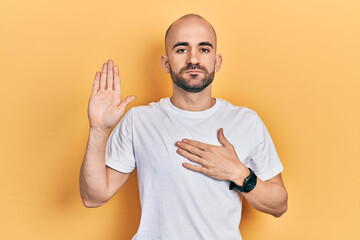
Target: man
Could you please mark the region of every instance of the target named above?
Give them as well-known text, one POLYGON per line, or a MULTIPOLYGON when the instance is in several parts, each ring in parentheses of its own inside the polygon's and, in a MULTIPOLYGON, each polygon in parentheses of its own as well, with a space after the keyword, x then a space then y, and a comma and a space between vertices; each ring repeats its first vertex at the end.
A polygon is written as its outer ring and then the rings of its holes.
POLYGON ((240 239, 239 225, 241 217, 241 196, 245 197, 253 207, 260 211, 279 217, 287 210, 287 193, 280 174, 283 168, 266 127, 255 112, 247 108, 234 106, 222 99, 211 97, 211 83, 222 62, 221 54, 216 54, 216 34, 212 26, 204 19, 198 15, 190 14, 180 18, 169 27, 165 39, 166 55, 161 57, 161 63, 165 72, 171 74, 173 89, 172 96, 146 106, 134 107, 128 111, 110 134, 111 129, 123 115, 126 107, 136 96, 131 96, 121 99, 119 71, 111 60, 104 64, 101 73, 96 73, 88 110, 90 125, 90 132, 86 152, 80 174, 80 188, 83 201, 86 207, 98 207, 108 201, 124 184, 136 166, 137 171, 142 211, 140 225, 134 240, 219 239, 223 240, 240 239))

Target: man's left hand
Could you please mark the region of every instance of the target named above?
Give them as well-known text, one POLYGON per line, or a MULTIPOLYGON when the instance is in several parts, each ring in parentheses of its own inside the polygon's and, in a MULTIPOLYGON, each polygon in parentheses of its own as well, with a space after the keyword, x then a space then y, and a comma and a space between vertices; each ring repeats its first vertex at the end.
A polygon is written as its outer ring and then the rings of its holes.
POLYGON ((225 137, 223 133, 222 127, 218 132, 218 139, 221 145, 222 146, 217 146, 197 141, 186 139, 175 143, 179 147, 177 152, 181 155, 193 162, 200 164, 201 166, 184 162, 182 165, 186 168, 193 171, 199 172, 218 180, 227 180, 235 182, 238 185, 242 185, 243 181, 250 173, 248 169, 239 159, 233 146, 225 137))

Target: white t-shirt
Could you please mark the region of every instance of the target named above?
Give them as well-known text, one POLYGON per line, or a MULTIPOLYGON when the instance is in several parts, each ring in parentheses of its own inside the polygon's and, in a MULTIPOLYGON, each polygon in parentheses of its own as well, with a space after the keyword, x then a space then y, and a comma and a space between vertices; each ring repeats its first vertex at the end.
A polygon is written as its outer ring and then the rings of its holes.
POLYGON ((132 240, 181 240, 185 239, 198 240, 240 240, 239 224, 241 218, 242 202, 237 190, 229 190, 229 181, 219 181, 202 174, 187 169, 182 166, 183 161, 195 164, 177 153, 176 141, 180 141, 184 138, 192 139, 221 147, 216 134, 220 128, 224 128, 224 135, 234 147, 241 162, 252 169, 261 180, 265 181, 279 174, 283 169, 282 165, 270 136, 264 124, 255 112, 245 107, 234 106, 225 100, 217 98, 214 106, 204 111, 195 112, 182 110, 174 106, 168 98, 163 98, 158 102, 143 106, 134 107, 127 112, 116 126, 108 139, 106 150, 106 165, 118 171, 128 173, 137 168, 137 173, 142 211, 140 224, 137 232, 132 240))

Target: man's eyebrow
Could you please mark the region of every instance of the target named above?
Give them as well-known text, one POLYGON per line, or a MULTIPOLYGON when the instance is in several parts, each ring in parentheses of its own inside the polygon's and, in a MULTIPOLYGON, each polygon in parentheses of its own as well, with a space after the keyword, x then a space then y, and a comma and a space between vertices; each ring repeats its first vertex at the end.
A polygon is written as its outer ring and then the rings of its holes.
POLYGON ((202 46, 211 46, 209 47, 213 48, 213 45, 209 42, 200 42, 199 45, 202 46))
POLYGON ((176 43, 173 47, 173 49, 179 46, 189 46, 189 43, 187 42, 180 42, 176 43))

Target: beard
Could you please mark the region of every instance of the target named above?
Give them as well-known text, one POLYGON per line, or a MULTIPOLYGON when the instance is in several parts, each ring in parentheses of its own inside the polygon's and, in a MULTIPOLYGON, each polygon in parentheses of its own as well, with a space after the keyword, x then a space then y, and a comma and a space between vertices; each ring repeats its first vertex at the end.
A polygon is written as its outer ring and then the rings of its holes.
MULTIPOLYGON (((179 87, 188 92, 200 92, 204 90, 207 86, 211 84, 213 80, 215 75, 215 71, 209 73, 206 68, 203 67, 198 64, 193 64, 189 63, 189 64, 181 69, 180 69, 179 73, 176 73, 172 71, 171 66, 169 66, 170 70, 170 74, 173 82, 174 83, 179 87), (186 80, 181 76, 188 70, 201 70, 205 76, 201 79, 200 79, 199 83, 192 85, 188 83, 190 82, 186 80)), ((199 74, 195 73, 193 74, 189 74, 191 79, 193 79, 197 78, 199 74)))

